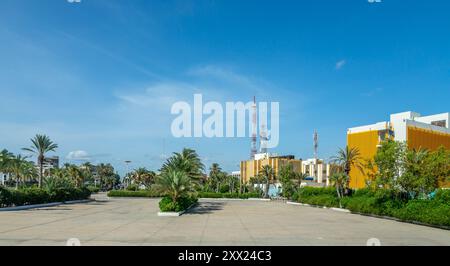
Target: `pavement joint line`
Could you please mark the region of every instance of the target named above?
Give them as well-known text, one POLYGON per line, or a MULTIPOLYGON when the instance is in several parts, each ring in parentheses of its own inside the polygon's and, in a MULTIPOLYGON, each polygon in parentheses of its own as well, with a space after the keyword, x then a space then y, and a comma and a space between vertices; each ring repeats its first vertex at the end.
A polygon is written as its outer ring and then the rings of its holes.
MULTIPOLYGON (((92 213, 77 215, 65 218, 58 219, 48 222, 37 224, 31 225, 13 229, 14 230, 0 231, 0 234, 4 233, 8 233, 22 230, 30 228, 35 227, 46 225, 53 223, 60 222, 65 220, 69 220, 77 218, 84 217, 97 214, 100 213, 108 212, 109 211, 115 209, 115 207, 101 211, 96 211, 92 213)), ((27 210, 30 211, 39 211, 39 209, 35 209, 33 210, 27 210)), ((122 207, 118 207, 121 208, 125 208, 129 206, 124 206, 122 207)), ((89 208, 88 210, 93 209, 96 207, 91 207, 93 208, 89 208)))
POLYGON ((157 220, 152 214, 157 210, 157 202, 153 200, 144 200, 140 201, 110 201, 104 204, 77 205, 72 208, 56 207, 50 209, 0 214, 0 227, 5 229, 37 223, 51 225, 34 227, 30 229, 0 235, 0 246, 7 245, 65 245, 67 228, 75 236, 81 234, 83 245, 185 245, 189 246, 194 245, 255 245, 365 245, 367 238, 376 237, 381 240, 383 245, 448 245, 450 241, 450 232, 438 229, 425 227, 407 223, 401 223, 369 216, 339 214, 333 211, 323 211, 317 208, 293 208, 281 202, 272 204, 245 202, 227 202, 220 204, 222 208, 212 208, 217 204, 213 201, 205 202, 200 206, 208 209, 180 219, 157 220), (195 230, 189 233, 184 232, 184 225, 194 225, 195 230), (75 221, 68 222, 60 218, 69 216, 75 221), (236 234, 228 234, 226 230, 236 230, 236 234), (117 212, 124 214, 115 220, 117 212), (92 233, 98 233, 98 238, 92 238, 92 233), (274 230, 267 231, 271 225, 274 230), (50 223, 48 219, 56 219, 50 223), (82 213, 86 215, 75 215, 82 213))
POLYGON ((210 214, 207 214, 207 217, 204 225, 203 228, 200 239, 199 244, 200 245, 202 245, 204 237, 204 233, 205 234, 208 223, 209 222, 210 214))
MULTIPOLYGON (((113 232, 123 227, 136 222, 140 220, 141 220, 143 215, 141 215, 141 217, 139 217, 133 220, 123 224, 119 225, 111 230, 109 230, 92 238, 89 238, 87 241, 86 239, 86 243, 93 241, 94 241, 98 238, 102 236, 113 232)), ((138 209, 141 210, 144 208, 142 207, 138 209)))
POLYGON ((176 219, 163 219, 167 221, 168 222, 162 225, 155 231, 151 233, 150 232, 150 236, 146 238, 146 240, 141 244, 143 245, 150 239, 151 239, 157 235, 157 233, 158 233, 164 229, 166 227, 174 223, 175 223, 176 219))
POLYGON ((241 218, 233 208, 233 212, 238 219, 244 229, 248 234, 250 237, 250 238, 254 244, 255 245, 257 244, 256 240, 251 233, 250 230, 246 227, 241 218))

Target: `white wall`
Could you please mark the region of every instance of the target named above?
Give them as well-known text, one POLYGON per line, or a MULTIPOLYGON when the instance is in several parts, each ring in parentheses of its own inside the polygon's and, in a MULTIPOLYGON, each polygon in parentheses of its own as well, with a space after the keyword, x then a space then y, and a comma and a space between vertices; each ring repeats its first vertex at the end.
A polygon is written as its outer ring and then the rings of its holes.
POLYGON ((440 114, 427 116, 417 118, 414 120, 428 124, 431 124, 432 122, 445 120, 446 122, 446 127, 449 128, 450 117, 450 113, 442 113, 444 114, 440 114))

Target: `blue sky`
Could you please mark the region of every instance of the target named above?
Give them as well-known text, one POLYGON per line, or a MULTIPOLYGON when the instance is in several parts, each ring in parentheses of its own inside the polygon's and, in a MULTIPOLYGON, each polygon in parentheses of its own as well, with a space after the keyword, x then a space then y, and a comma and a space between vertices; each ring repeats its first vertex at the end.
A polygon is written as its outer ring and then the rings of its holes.
POLYGON ((74 159, 88 159, 95 163, 111 162, 122 174, 125 168, 123 160, 132 160, 131 168, 142 166, 157 170, 164 156, 185 147, 195 147, 207 165, 217 161, 228 171, 237 170, 239 161, 248 158, 250 146, 249 139, 174 139, 170 131, 170 124, 175 117, 170 114, 171 104, 176 101, 192 101, 194 93, 203 93, 205 100, 224 101, 250 101, 255 94, 260 101, 280 101, 280 145, 274 152, 306 158, 313 156, 312 135, 316 128, 320 136, 319 156, 327 159, 340 147, 346 146, 346 128, 387 120, 390 113, 412 110, 424 114, 448 112, 450 93, 450 1, 386 0, 378 4, 369 4, 367 0, 316 0, 305 1, 231 0, 215 1, 83 0, 77 4, 61 0, 3 0, 0 5, 0 147, 16 152, 30 144, 29 139, 37 133, 48 134, 60 147, 56 153, 65 161, 82 162, 74 159))

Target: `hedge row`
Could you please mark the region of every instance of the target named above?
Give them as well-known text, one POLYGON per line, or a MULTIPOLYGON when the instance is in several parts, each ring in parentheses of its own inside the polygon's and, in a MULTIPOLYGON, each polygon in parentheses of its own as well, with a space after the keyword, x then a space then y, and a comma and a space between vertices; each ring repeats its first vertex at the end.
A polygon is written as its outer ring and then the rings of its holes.
MULTIPOLYGON (((410 200, 400 197, 390 190, 384 190, 372 191, 365 189, 357 191, 351 196, 343 198, 341 202, 343 207, 355 213, 370 214, 381 216, 387 216, 394 217, 407 222, 419 222, 432 225, 446 226, 450 226, 450 190, 439 190, 434 198, 430 200, 410 200)), ((304 188, 294 195, 293 200, 303 203, 320 206, 333 207, 339 207, 339 200, 335 191, 334 193, 332 188, 322 189, 324 188, 304 188)))
POLYGON ((198 202, 198 198, 194 196, 184 196, 186 197, 179 198, 177 202, 173 202, 173 200, 169 197, 164 197, 159 203, 159 207, 161 212, 179 212, 183 211, 187 209, 194 204, 198 202))
POLYGON ((100 188, 93 186, 89 186, 87 187, 91 192, 93 194, 98 193, 100 192, 100 188))
POLYGON ((220 198, 239 199, 258 198, 262 197, 261 196, 260 193, 245 193, 241 194, 237 193, 225 193, 205 192, 199 192, 198 195, 199 198, 220 198))
POLYGON ((86 188, 79 189, 73 188, 60 188, 49 191, 43 189, 37 188, 28 188, 16 190, 11 190, 6 188, 0 187, 0 207, 8 207, 41 204, 57 202, 64 202, 68 201, 88 199, 91 195, 91 191, 86 188))
POLYGON ((148 190, 135 191, 121 190, 111 190, 113 191, 109 191, 107 195, 109 197, 139 197, 156 198, 164 196, 154 191, 148 190))
MULTIPOLYGON (((135 191, 121 190, 114 190, 109 192, 108 193, 108 197, 139 197, 156 198, 163 197, 166 195, 162 195, 156 191, 148 190, 135 191)), ((200 198, 223 198, 238 199, 259 198, 262 196, 258 193, 245 193, 241 194, 237 193, 225 193, 205 192, 198 192, 197 197, 200 198)))

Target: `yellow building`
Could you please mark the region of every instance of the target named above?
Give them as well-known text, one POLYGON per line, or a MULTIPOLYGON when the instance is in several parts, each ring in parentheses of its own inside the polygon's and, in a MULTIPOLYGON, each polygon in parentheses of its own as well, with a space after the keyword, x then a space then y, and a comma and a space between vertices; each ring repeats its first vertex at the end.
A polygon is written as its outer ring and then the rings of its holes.
POLYGON ((269 154, 258 154, 255 156, 255 160, 242 161, 240 166, 241 172, 241 180, 244 184, 249 182, 250 178, 257 176, 262 167, 266 165, 270 165, 274 170, 276 176, 277 176, 282 167, 286 165, 291 164, 295 172, 302 173, 302 160, 297 160, 292 156, 272 156, 269 154))
MULTIPOLYGON (((377 149, 382 141, 389 139, 402 142, 406 142, 408 147, 414 149, 422 148, 431 150, 435 150, 442 146, 450 150, 450 131, 449 127, 450 117, 450 113, 447 113, 422 117, 420 114, 412 112, 405 112, 391 115, 389 122, 383 122, 371 125, 353 128, 349 129, 347 135, 347 140, 349 148, 358 148, 361 156, 364 160, 371 159, 375 156, 377 149)), ((353 169, 350 173, 350 188, 364 188, 366 183, 366 176, 357 169, 353 169)))

